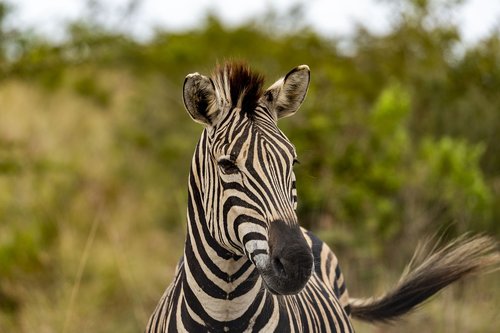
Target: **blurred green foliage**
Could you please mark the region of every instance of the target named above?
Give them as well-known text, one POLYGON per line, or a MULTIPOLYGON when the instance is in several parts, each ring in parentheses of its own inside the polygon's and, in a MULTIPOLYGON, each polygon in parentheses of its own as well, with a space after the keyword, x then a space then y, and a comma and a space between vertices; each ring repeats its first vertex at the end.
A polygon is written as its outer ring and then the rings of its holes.
POLYGON ((90 20, 75 21, 66 26, 67 38, 60 43, 47 40, 33 32, 16 30, 4 25, 12 6, 0 1, 0 331, 32 331, 43 325, 47 332, 67 330, 67 321, 85 331, 140 331, 165 285, 182 248, 186 198, 186 186, 191 156, 201 130, 184 112, 180 93, 185 75, 194 71, 209 73, 217 61, 241 57, 267 76, 269 84, 295 66, 306 62, 313 72, 309 95, 299 114, 279 124, 297 147, 301 163, 297 168, 300 223, 315 230, 335 248, 341 258, 353 260, 359 267, 381 259, 405 261, 419 238, 446 229, 450 235, 472 230, 500 235, 500 194, 500 35, 497 31, 472 45, 464 45, 456 25, 440 18, 456 6, 457 1, 405 1, 403 6, 388 2, 399 9, 391 32, 378 36, 360 26, 352 37, 332 38, 320 36, 301 22, 300 5, 282 17, 275 12, 233 28, 225 27, 214 15, 208 15, 202 27, 184 32, 157 31, 151 40, 140 41, 90 20), (84 318, 99 318, 98 310, 115 306, 115 312, 108 313, 114 322, 101 326, 84 318), (87 244, 93 244, 88 262, 81 259, 87 244), (69 300, 81 289, 78 305, 69 300), (90 230, 97 224, 98 229, 93 240, 90 230), (80 264, 87 268, 75 276, 80 264))

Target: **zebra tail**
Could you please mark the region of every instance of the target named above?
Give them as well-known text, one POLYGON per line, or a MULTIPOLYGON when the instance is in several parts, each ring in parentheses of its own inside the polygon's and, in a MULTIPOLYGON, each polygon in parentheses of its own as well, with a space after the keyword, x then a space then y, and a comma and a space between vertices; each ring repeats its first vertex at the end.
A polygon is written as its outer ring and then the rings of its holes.
POLYGON ((429 240, 418 247, 396 286, 392 290, 377 298, 359 299, 349 299, 349 304, 354 318, 370 322, 388 322, 395 321, 401 316, 415 309, 423 302, 450 284, 467 276, 495 271, 500 268, 500 254, 497 248, 497 243, 493 238, 486 236, 473 236, 463 235, 440 249, 436 249, 437 245, 431 247, 429 240))

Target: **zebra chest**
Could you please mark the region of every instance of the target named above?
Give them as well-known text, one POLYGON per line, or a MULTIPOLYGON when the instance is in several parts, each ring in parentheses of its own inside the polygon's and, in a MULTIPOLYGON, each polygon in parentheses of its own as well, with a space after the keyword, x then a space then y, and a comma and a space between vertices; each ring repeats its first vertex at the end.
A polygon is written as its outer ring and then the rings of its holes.
POLYGON ((281 332, 354 332, 349 315, 344 310, 333 290, 327 286, 314 274, 311 279, 302 292, 296 295, 283 297, 281 299, 281 312, 280 317, 288 317, 288 324, 281 327, 288 326, 288 330, 282 330, 280 325, 276 331, 281 332))
POLYGON ((172 313, 166 326, 168 331, 191 332, 353 332, 349 317, 344 310, 331 288, 325 286, 314 274, 310 282, 301 293, 291 296, 281 296, 273 295, 266 290, 262 289, 250 299, 244 297, 216 302, 212 299, 200 297, 194 293, 190 287, 182 284, 174 287, 174 291, 171 293, 172 313))

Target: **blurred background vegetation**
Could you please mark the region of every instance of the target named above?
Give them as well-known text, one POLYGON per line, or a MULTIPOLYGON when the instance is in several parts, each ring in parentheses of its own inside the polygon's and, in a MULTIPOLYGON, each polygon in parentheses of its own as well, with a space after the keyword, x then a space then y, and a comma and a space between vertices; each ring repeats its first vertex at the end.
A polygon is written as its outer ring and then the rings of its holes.
MULTIPOLYGON (((500 236, 500 34, 497 30, 473 44, 464 44, 457 25, 444 17, 463 1, 405 0, 403 5, 388 1, 395 9, 391 31, 380 36, 359 25, 354 35, 331 38, 317 33, 301 21, 301 4, 284 14, 272 12, 234 27, 225 26, 216 16, 208 13, 201 27, 179 32, 158 29, 150 40, 139 40, 88 16, 66 24, 66 39, 56 42, 29 30, 9 28, 6 22, 16 16, 11 2, 0 1, 0 332, 141 332, 165 287, 171 282, 174 266, 183 250, 187 179, 191 156, 202 128, 191 121, 183 109, 181 91, 184 75, 196 71, 209 74, 215 63, 229 58, 246 59, 251 65, 268 76, 269 84, 298 64, 307 63, 313 72, 307 100, 297 115, 279 124, 297 148, 301 162, 297 169, 300 220, 330 244, 341 258, 352 296, 376 295, 395 282, 419 240, 439 232, 446 239, 468 231, 500 236)), ((496 332, 499 326, 500 290, 497 273, 454 287, 413 315, 398 328, 357 326, 359 332, 496 332)))

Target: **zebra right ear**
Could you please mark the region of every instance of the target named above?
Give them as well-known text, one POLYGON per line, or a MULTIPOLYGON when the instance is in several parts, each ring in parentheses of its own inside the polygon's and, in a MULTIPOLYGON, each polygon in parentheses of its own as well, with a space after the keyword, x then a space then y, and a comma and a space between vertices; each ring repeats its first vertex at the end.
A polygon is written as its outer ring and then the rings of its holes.
POLYGON ((186 76, 183 87, 183 99, 185 107, 192 119, 196 122, 209 126, 213 125, 218 115, 218 110, 214 85, 211 79, 198 73, 194 73, 186 76))
POLYGON ((264 94, 264 101, 270 108, 274 110, 277 119, 293 115, 300 107, 306 96, 310 81, 310 68, 306 65, 301 65, 291 70, 285 77, 280 79, 268 88, 264 94))

